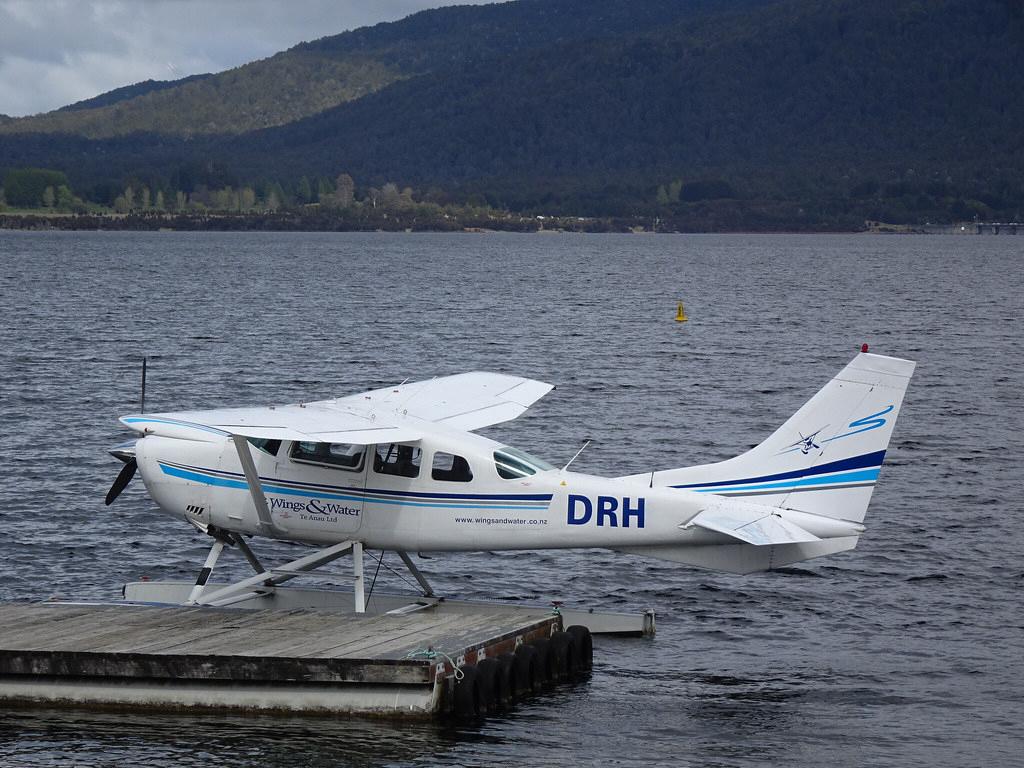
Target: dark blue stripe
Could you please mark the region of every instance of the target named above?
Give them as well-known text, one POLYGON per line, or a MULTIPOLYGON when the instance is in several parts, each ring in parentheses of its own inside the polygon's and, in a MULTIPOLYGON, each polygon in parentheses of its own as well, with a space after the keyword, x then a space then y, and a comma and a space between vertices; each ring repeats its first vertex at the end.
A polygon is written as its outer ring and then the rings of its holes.
POLYGON ((885 449, 875 452, 832 462, 809 468, 768 475, 724 481, 678 485, 671 487, 683 489, 728 486, 812 476, 822 474, 869 467, 880 467, 884 459, 885 449))
MULTIPOLYGON (((320 497, 345 500, 369 504, 432 508, 442 508, 462 510, 473 510, 544 511, 548 507, 519 504, 511 505, 502 504, 438 503, 427 501, 395 500, 371 498, 358 491, 348 495, 320 490, 316 491, 286 487, 276 487, 260 483, 262 488, 266 493, 292 495, 303 497, 320 497)), ((247 482, 190 471, 159 462, 159 466, 166 474, 195 482, 200 482, 214 486, 247 489, 247 482)))

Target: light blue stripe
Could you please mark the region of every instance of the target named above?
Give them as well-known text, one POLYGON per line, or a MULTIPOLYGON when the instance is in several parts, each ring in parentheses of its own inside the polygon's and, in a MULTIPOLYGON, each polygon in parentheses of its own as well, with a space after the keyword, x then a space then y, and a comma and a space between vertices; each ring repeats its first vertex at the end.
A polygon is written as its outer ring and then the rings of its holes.
MULTIPOLYGON (((297 496, 309 498, 325 498, 385 505, 464 510, 546 511, 548 506, 480 505, 446 504, 397 500, 387 500, 325 492, 310 492, 261 483, 261 487, 265 493, 297 496)), ((247 482, 202 474, 172 467, 161 463, 160 466, 165 474, 175 477, 214 486, 248 490, 247 482)))
POLYGON ((876 468, 826 476, 817 476, 804 478, 796 480, 752 485, 724 486, 718 486, 711 488, 691 489, 698 492, 709 493, 727 493, 739 491, 771 490, 776 489, 782 490, 803 487, 823 485, 828 485, 839 482, 864 482, 877 480, 880 473, 880 468, 876 468))
POLYGON ((242 489, 247 489, 247 484, 243 481, 205 475, 172 467, 161 463, 160 466, 164 473, 170 476, 214 486, 242 489))

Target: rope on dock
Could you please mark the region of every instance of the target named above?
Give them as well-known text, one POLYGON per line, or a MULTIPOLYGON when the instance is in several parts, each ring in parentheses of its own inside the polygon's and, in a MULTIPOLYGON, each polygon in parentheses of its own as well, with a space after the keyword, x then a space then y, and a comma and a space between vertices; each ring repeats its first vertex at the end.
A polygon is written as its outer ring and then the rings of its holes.
POLYGON ((407 654, 404 658, 409 659, 420 657, 431 660, 442 657, 453 667, 455 679, 458 681, 462 680, 465 675, 463 671, 450 656, 442 651, 437 651, 430 648, 413 650, 407 654))

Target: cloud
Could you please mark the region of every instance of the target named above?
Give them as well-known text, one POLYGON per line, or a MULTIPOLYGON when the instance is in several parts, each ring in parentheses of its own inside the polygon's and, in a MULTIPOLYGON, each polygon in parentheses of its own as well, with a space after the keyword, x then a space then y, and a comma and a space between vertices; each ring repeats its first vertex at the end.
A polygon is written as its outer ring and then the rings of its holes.
POLYGON ((165 80, 203 72, 216 72, 263 58, 301 42, 380 22, 396 20, 426 8, 452 4, 456 0, 294 0, 285 3, 278 0, 0 0, 0 113, 17 116, 47 111, 118 87, 151 78, 165 80))

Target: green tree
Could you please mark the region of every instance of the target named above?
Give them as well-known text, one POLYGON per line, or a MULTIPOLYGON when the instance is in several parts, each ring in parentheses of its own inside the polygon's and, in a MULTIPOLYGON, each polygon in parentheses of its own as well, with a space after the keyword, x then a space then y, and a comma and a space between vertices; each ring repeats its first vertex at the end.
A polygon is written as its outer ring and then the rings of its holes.
POLYGON ((355 185, 354 181, 350 175, 346 173, 342 173, 337 177, 336 182, 335 197, 338 207, 343 208, 347 208, 351 206, 354 200, 355 185))
POLYGON ((400 193, 395 183, 391 182, 387 182, 379 191, 377 199, 377 204, 384 208, 390 210, 400 207, 400 193))
POLYGON ((230 186, 210 192, 210 205, 213 209, 225 211, 228 210, 237 210, 238 206, 238 200, 234 189, 230 186))
POLYGON ((54 206, 56 199, 56 194, 54 188, 51 186, 46 186, 42 195, 42 202, 44 207, 51 208, 54 206))
POLYGON ((82 201, 77 200, 67 185, 60 185, 56 191, 56 207, 61 210, 67 211, 71 209, 82 201))
POLYGON ((283 189, 278 182, 271 182, 266 185, 266 190, 264 194, 264 204, 267 209, 273 211, 277 210, 286 204, 287 200, 283 189))
POLYGON ((62 185, 70 186, 68 180, 64 173, 52 170, 32 168, 23 168, 8 170, 4 177, 3 186, 8 204, 15 207, 36 207, 43 203, 43 195, 47 187, 57 188, 62 185))
POLYGON ((313 201, 313 193, 311 185, 308 178, 304 176, 300 180, 296 192, 297 202, 301 204, 309 203, 313 201))

